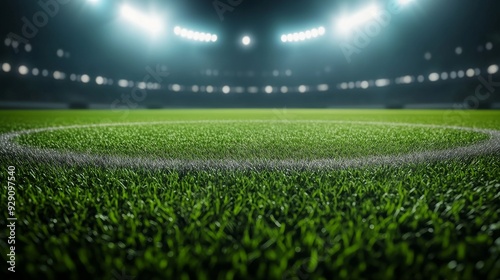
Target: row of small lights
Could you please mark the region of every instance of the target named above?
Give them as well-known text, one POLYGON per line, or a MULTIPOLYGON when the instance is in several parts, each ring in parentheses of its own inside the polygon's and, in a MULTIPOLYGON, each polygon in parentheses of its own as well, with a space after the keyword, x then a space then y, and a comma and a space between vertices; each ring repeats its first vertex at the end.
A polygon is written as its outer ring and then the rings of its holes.
MULTIPOLYGON (((434 72, 428 75, 427 79, 431 82, 436 82, 440 80, 457 79, 466 78, 464 77, 472 78, 481 74, 480 68, 468 68, 470 69, 455 71, 438 73, 434 72)), ((364 89, 375 86, 378 87, 385 87, 391 85, 391 79, 377 79, 377 80, 349 82, 344 82, 337 85, 337 88, 343 90, 359 88, 364 89)), ((426 80, 424 75, 420 75, 416 77, 409 75, 406 76, 395 78, 395 84, 410 84, 416 82, 422 83, 426 80)), ((499 69, 499 66, 495 64, 489 66, 487 70, 488 74, 492 75, 498 73, 499 69)))
MULTIPOLYGON (((477 51, 480 52, 484 49, 483 48, 487 50, 487 51, 491 51, 493 48, 493 44, 492 42, 488 42, 483 46, 484 45, 480 45, 477 47, 477 51)), ((459 46, 458 45, 455 49, 455 54, 457 55, 461 55, 463 52, 463 48, 459 46)), ((427 52, 424 54, 424 58, 427 60, 431 60, 432 58, 432 54, 431 52, 427 52)))
MULTIPOLYGON (((161 85, 157 83, 147 82, 135 82, 131 80, 121 79, 116 83, 120 87, 132 87, 136 86, 141 89, 147 89, 156 90, 161 89, 161 85)), ((86 84, 91 82, 91 77, 86 74, 70 74, 69 79, 73 82, 80 82, 86 84)), ((113 85, 114 83, 113 79, 100 76, 96 76, 94 81, 98 85, 113 85)), ((48 77, 50 73, 47 69, 42 69, 35 68, 31 69, 32 76, 39 76, 48 77)), ((56 80, 65 80, 67 75, 61 71, 54 71, 51 76, 56 80)), ((23 76, 30 74, 30 69, 26 65, 22 65, 18 67, 18 72, 23 76)), ((10 63, 3 63, 1 68, 3 72, 9 72, 12 70, 10 63)))
MULTIPOLYGON (((233 76, 235 75, 239 77, 245 76, 252 77, 256 75, 257 74, 253 71, 249 71, 245 74, 244 71, 239 71, 235 73, 229 71, 225 71, 224 73, 223 71, 223 76, 233 76)), ((262 76, 266 76, 266 74, 271 73, 273 77, 277 77, 281 74, 285 76, 292 76, 292 70, 288 69, 284 71, 274 70, 271 72, 262 72, 262 76)), ((207 69, 201 71, 201 75, 206 76, 218 76, 220 75, 220 71, 216 69, 207 69)))
POLYGON ((313 39, 324 35, 325 33, 325 29, 322 25, 320 27, 305 31, 286 34, 281 35, 281 40, 283 43, 292 42, 296 42, 313 39))
MULTIPOLYGON (((478 76, 482 73, 479 68, 470 68, 465 70, 438 73, 434 72, 428 75, 427 79, 431 82, 436 82, 440 80, 444 80, 478 76)), ((391 85, 391 79, 378 79, 377 80, 350 82, 344 82, 337 85, 337 88, 344 90, 357 88, 366 89, 373 86, 380 87, 385 87, 391 85)), ((123 88, 136 86, 141 89, 147 89, 156 90, 161 89, 161 85, 157 83, 136 82, 124 79, 120 79, 117 83, 119 87, 123 88)), ((394 79, 396 84, 410 84, 416 82, 422 83, 425 82, 425 75, 420 75, 416 77, 409 75, 394 79)), ((91 80, 90 76, 86 74, 81 75, 71 74, 70 80, 76 82, 89 83, 91 80)), ((201 87, 197 85, 193 85, 190 90, 193 92, 205 91, 211 94, 216 89, 212 86, 201 87)), ((97 76, 94 81, 98 85, 113 85, 113 79, 97 76)), ((30 71, 34 77, 40 74, 45 77, 49 76, 49 71, 45 69, 41 70, 34 68, 30 71)), ((499 67, 496 63, 487 67, 487 73, 491 75, 498 73, 499 67)), ((64 80, 66 77, 66 73, 59 71, 53 71, 53 78, 57 80, 64 80)), ((178 84, 169 85, 169 90, 176 92, 183 91, 187 88, 178 84)), ((23 76, 29 74, 30 70, 26 65, 20 65, 17 71, 23 76)), ((279 91, 274 87, 269 85, 264 87, 264 92, 270 94, 279 91)), ((297 86, 296 92, 304 93, 308 91, 310 87, 305 85, 297 86)), ((5 72, 11 72, 11 65, 8 63, 2 63, 2 70, 5 72)), ((326 84, 321 84, 317 86, 318 91, 327 91, 330 87, 326 84)), ((220 88, 222 93, 227 94, 231 92, 231 87, 226 85, 220 88)), ((234 87, 233 92, 240 93, 246 92, 243 87, 234 87)), ((258 87, 248 87, 248 93, 258 93, 258 87)), ((280 92, 285 93, 289 92, 289 87, 282 85, 280 92)))
POLYGON ((198 41, 211 42, 215 42, 219 39, 218 38, 216 34, 207 33, 195 31, 180 27, 181 26, 178 26, 174 27, 174 34, 178 36, 192 40, 198 41))

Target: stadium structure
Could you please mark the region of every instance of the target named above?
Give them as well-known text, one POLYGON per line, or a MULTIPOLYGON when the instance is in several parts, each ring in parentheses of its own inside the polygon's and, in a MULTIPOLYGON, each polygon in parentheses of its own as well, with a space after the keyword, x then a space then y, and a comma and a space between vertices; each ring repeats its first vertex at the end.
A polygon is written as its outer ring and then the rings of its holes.
POLYGON ((490 14, 497 9, 491 1, 479 4, 457 1, 451 8, 447 2, 413 1, 341 1, 292 4, 280 3, 245 3, 241 1, 175 4, 167 2, 135 3, 124 1, 47 1, 34 5, 19 3, 8 4, 5 17, 16 19, 3 26, 2 85, 2 106, 7 107, 110 108, 151 108, 246 107, 309 107, 313 108, 354 107, 403 108, 461 106, 467 108, 497 108, 499 101, 496 95, 478 98, 467 98, 488 75, 497 75, 499 54, 497 24, 490 14), (461 20, 470 16, 475 20, 461 20), (245 35, 249 42, 243 43, 245 35))

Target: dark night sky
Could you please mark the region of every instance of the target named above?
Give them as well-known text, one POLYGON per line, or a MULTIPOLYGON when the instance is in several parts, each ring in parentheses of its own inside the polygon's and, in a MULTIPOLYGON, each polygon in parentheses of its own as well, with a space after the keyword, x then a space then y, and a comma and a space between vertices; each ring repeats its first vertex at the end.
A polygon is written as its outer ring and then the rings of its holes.
MULTIPOLYGON (((189 67, 198 68, 208 67, 239 70, 258 69, 270 69, 287 66, 306 66, 322 68, 327 64, 350 71, 375 71, 381 63, 389 68, 398 69, 403 63, 419 67, 420 59, 425 51, 431 51, 439 56, 452 52, 457 44, 471 50, 488 40, 500 44, 498 13, 500 9, 500 1, 444 0, 417 0, 414 6, 393 17, 389 26, 385 27, 353 64, 347 64, 338 45, 331 36, 303 44, 284 45, 279 42, 280 33, 312 28, 321 25, 331 30, 333 19, 344 12, 353 11, 371 1, 279 0, 244 0, 230 12, 225 13, 222 22, 213 5, 213 0, 198 0, 164 1, 158 0, 128 1, 143 9, 165 14, 168 35, 154 41, 119 21, 118 5, 124 1, 101 0, 102 4, 98 6, 91 6, 84 0, 68 0, 68 4, 60 5, 60 10, 31 40, 34 51, 26 58, 1 45, 0 58, 16 57, 47 65, 61 65, 65 68, 76 68, 85 71, 123 71, 133 73, 135 68, 141 70, 143 65, 160 62, 175 68, 189 67), (176 24, 216 33, 220 36, 217 44, 201 44, 197 42, 186 42, 174 37, 171 31, 176 24), (243 34, 252 34, 255 45, 248 49, 242 49, 238 42, 243 34), (60 48, 71 51, 71 58, 62 61, 55 58, 55 51, 60 48)), ((36 12, 42 10, 36 1, 20 0, 8 0, 3 3, 0 13, 0 39, 11 33, 22 34, 23 17, 31 19, 36 12)))

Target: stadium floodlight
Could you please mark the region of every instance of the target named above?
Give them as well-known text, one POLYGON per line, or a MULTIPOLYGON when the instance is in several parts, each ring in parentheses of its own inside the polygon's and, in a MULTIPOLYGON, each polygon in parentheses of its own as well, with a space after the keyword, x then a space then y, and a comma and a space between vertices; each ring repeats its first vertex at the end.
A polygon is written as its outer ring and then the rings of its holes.
POLYGON ((137 10, 136 10, 127 4, 123 4, 120 11, 123 18, 141 27, 149 32, 154 35, 158 34, 162 29, 162 23, 160 19, 154 16, 144 14, 137 10))
POLYGON ((244 36, 242 39, 242 41, 243 45, 248 46, 251 42, 251 40, 249 36, 244 36))
POLYGON ((347 34, 360 25, 365 23, 371 20, 376 18, 380 13, 378 6, 373 4, 351 16, 345 17, 340 19, 337 24, 337 30, 343 34, 347 34))
POLYGON ((207 42, 216 42, 217 40, 217 35, 209 33, 201 32, 187 29, 179 26, 175 26, 173 30, 175 35, 188 39, 196 41, 207 42))
POLYGON ((320 27, 298 32, 286 34, 281 35, 281 41, 284 43, 303 41, 312 39, 325 34, 325 28, 321 26, 320 27))

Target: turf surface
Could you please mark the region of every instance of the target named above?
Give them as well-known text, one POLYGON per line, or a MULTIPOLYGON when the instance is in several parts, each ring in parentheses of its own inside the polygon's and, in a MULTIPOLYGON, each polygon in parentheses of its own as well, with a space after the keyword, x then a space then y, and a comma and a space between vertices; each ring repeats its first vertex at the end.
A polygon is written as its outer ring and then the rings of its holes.
MULTIPOLYGON (((219 172, 207 171, 178 172, 174 170, 156 171, 121 168, 108 169, 92 166, 82 167, 50 165, 18 159, 11 155, 1 155, 0 181, 7 182, 7 165, 16 165, 17 192, 16 197, 18 224, 16 250, 19 273, 31 277, 54 278, 61 275, 73 278, 117 279, 123 273, 141 279, 195 278, 216 279, 249 278, 311 279, 400 278, 423 279, 499 279, 500 272, 500 154, 492 154, 470 159, 400 166, 323 171, 282 172, 272 171, 219 172)), ((353 126, 293 125, 295 120, 329 120, 374 121, 456 125, 500 129, 500 111, 454 113, 439 111, 302 110, 273 111, 259 110, 179 110, 175 111, 136 111, 126 114, 97 111, 0 111, 1 132, 37 127, 94 123, 189 120, 280 120, 287 125, 276 128, 266 127, 272 139, 279 139, 278 130, 295 140, 279 143, 297 145, 295 150, 277 146, 284 153, 274 153, 259 141, 250 142, 262 148, 255 155, 268 156, 307 157, 311 150, 298 141, 301 137, 320 147, 314 149, 317 157, 340 155, 346 157, 375 153, 391 154, 427 148, 434 149, 468 144, 484 139, 484 135, 444 129, 427 131, 416 128, 394 127, 353 126), (339 130, 353 136, 349 141, 337 136, 339 130), (390 144, 383 139, 386 135, 399 141, 390 144), (362 136, 372 136, 374 141, 363 141, 362 136)), ((102 128, 72 133, 68 130, 26 136, 21 143, 64 149, 79 149, 78 140, 89 136, 97 137, 96 146, 81 140, 81 151, 158 154, 169 144, 175 146, 176 157, 189 156, 188 148, 182 149, 183 141, 148 142, 170 128, 161 127, 137 127, 131 131, 119 129, 109 134, 102 128), (144 135, 148 130, 152 138, 130 137, 144 135), (108 134, 113 142, 103 145, 107 138, 108 134), (124 148, 123 143, 140 142, 124 148)), ((236 134, 245 144, 251 135, 266 141, 260 125, 245 125, 239 135, 233 126, 188 128, 176 126, 177 134, 192 146, 193 156, 201 156, 205 147, 192 139, 204 134, 230 142, 236 134)), ((218 147, 231 157, 247 157, 255 154, 218 147)), ((229 156, 214 145, 205 142, 220 159, 229 156)), ((6 231, 1 231, 0 246, 6 252, 6 231)), ((2 205, 7 205, 6 196, 2 196, 2 205)))

